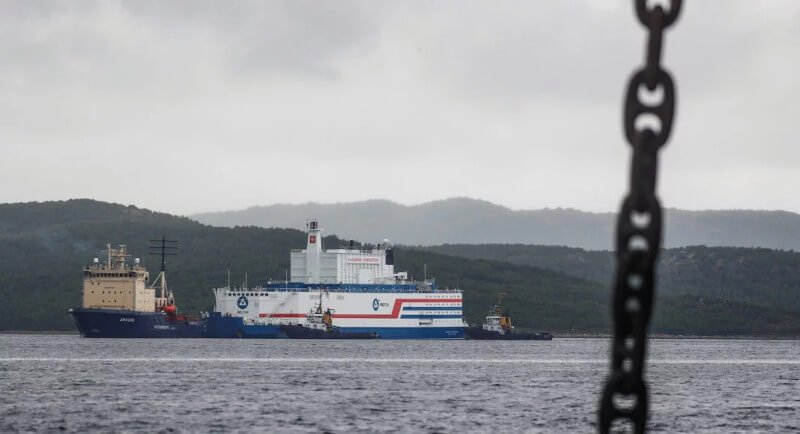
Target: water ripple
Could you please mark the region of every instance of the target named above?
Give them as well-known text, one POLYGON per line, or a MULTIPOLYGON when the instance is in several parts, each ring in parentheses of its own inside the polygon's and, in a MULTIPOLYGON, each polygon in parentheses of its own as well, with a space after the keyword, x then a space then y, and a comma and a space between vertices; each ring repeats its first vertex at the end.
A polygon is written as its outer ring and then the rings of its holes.
MULTIPOLYGON (((608 340, 604 339, 557 339, 551 342, 383 341, 112 340, 93 340, 67 336, 0 335, 0 432, 34 431, 213 432, 464 432, 594 432, 598 391, 607 373, 608 340)), ((650 343, 650 359, 647 374, 651 389, 651 432, 799 432, 800 346, 797 341, 659 340, 650 343)))

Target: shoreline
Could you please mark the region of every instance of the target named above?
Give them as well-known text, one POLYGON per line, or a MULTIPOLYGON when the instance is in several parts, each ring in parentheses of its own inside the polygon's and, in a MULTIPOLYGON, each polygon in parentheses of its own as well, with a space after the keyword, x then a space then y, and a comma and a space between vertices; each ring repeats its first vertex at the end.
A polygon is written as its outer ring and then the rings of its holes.
MULTIPOLYGON (((696 340, 700 339, 729 340, 800 340, 800 336, 763 335, 676 335, 655 334, 647 336, 650 339, 675 339, 696 340)), ((583 338, 600 339, 611 339, 612 334, 595 334, 567 333, 563 334, 553 333, 554 339, 558 338, 569 339, 583 338)))
MULTIPOLYGON (((650 339, 675 339, 698 340, 706 339, 711 340, 800 340, 800 336, 776 336, 754 335, 676 335, 654 334, 649 336, 650 339)), ((72 335, 79 336, 78 331, 66 330, 0 330, 0 335, 72 335)), ((554 339, 611 339, 612 335, 609 333, 563 333, 553 332, 554 339)))

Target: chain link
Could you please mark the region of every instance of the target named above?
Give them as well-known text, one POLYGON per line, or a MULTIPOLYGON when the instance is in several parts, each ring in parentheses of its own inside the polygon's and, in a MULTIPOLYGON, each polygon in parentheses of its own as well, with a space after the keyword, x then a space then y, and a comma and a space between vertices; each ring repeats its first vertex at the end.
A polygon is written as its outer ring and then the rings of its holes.
POLYGON ((645 432, 648 409, 648 393, 644 375, 647 328, 651 317, 655 282, 654 269, 661 244, 662 224, 661 206, 656 195, 656 186, 659 149, 667 142, 671 131, 675 107, 675 88, 670 74, 660 66, 663 31, 677 20, 681 6, 681 0, 668 1, 667 12, 662 6, 648 7, 646 0, 634 0, 636 13, 641 24, 648 29, 648 38, 645 65, 632 75, 627 89, 623 119, 625 135, 633 150, 629 191, 622 204, 616 228, 616 270, 613 299, 613 331, 611 372, 602 392, 599 414, 599 432, 609 433, 613 422, 619 420, 631 422, 636 433, 645 432), (651 93, 649 100, 658 99, 657 103, 642 100, 647 91, 651 93), (657 121, 657 126, 643 124, 645 120, 657 121))

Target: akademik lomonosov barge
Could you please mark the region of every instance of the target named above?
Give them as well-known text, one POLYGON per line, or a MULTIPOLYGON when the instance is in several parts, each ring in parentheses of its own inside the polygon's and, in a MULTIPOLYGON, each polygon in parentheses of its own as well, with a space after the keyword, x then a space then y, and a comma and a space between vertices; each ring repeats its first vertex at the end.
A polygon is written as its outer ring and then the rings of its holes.
POLYGON ((126 263, 126 250, 124 244, 115 249, 108 246, 107 263, 101 264, 98 258, 84 269, 83 305, 69 311, 81 335, 87 337, 160 337, 267 338, 288 337, 283 331, 289 326, 293 336, 316 336, 317 320, 321 312, 328 314, 324 329, 342 339, 349 333, 353 338, 374 337, 385 339, 463 339, 465 327, 462 312, 462 292, 457 289, 439 289, 433 280, 411 281, 406 272, 395 272, 392 246, 387 239, 368 250, 351 244, 337 249, 323 249, 321 231, 318 222, 314 220, 307 224, 306 249, 290 251, 290 279, 280 282, 267 282, 264 286, 235 288, 229 286, 212 290, 215 297, 215 310, 196 319, 177 312, 172 293, 166 286, 166 275, 163 269, 153 285, 147 286, 149 274, 136 258, 132 267, 126 263))
POLYGON ((290 251, 290 279, 282 282, 268 282, 265 286, 250 289, 218 288, 213 290, 216 300, 215 312, 209 317, 208 336, 227 337, 233 335, 244 337, 264 337, 272 331, 277 336, 280 332, 280 326, 289 324, 308 325, 314 310, 330 311, 333 324, 339 333, 373 333, 383 339, 459 339, 464 337, 464 325, 462 311, 462 292, 457 289, 439 289, 434 281, 410 282, 407 272, 395 272, 392 245, 386 240, 371 249, 356 248, 353 244, 337 249, 323 249, 321 231, 318 222, 312 219, 307 225, 306 249, 290 251))

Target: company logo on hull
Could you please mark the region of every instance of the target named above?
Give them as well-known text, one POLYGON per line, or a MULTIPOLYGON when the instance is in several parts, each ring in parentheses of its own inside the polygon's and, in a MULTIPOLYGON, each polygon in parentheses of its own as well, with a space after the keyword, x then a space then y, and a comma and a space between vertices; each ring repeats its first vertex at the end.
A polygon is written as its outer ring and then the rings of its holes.
POLYGON ((248 307, 249 303, 249 302, 246 296, 242 296, 237 299, 237 306, 241 309, 245 309, 248 307))
POLYGON ((376 298, 377 299, 374 299, 372 303, 372 307, 374 311, 378 311, 380 307, 388 307, 389 305, 389 303, 384 302, 380 302, 380 300, 376 298))

